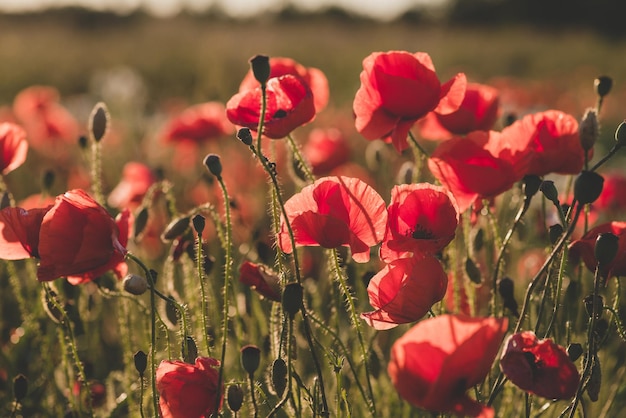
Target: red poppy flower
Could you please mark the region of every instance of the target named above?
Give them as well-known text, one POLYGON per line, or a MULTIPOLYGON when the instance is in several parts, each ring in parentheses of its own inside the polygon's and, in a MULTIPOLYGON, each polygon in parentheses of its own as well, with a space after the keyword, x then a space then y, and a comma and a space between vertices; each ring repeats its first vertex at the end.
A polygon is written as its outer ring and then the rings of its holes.
MULTIPOLYGON (((370 257, 370 248, 382 240, 387 217, 385 202, 375 190, 359 179, 347 177, 326 177, 318 179, 315 183, 304 188, 285 202, 285 207, 295 238, 296 245, 303 246, 311 245, 332 248, 340 246, 350 246, 353 259, 357 262, 368 262, 370 257)), ((290 254, 293 250, 284 219, 282 219, 277 241, 279 246, 283 252, 290 254)))
MULTIPOLYGON (((327 78, 321 70, 311 67, 306 67, 289 58, 277 57, 270 57, 270 78, 278 77, 289 74, 301 78, 304 83, 308 85, 313 95, 316 112, 320 112, 327 104, 329 99, 329 88, 327 78)), ((240 85, 239 93, 259 87, 259 83, 255 78, 252 70, 249 70, 240 85)))
POLYGON ((520 149, 524 148, 532 151, 532 158, 525 174, 531 174, 542 176, 550 173, 571 174, 577 174, 582 170, 584 162, 584 151, 580 142, 578 124, 577 120, 572 116, 557 110, 547 111, 528 115, 504 129, 502 133, 505 142, 520 149))
POLYGON ((7 174, 23 164, 26 159, 28 148, 28 144, 26 140, 26 132, 19 126, 12 123, 4 122, 6 123, 0 123, 0 172, 3 176, 7 174))
POLYGON ((223 398, 223 390, 218 388, 219 370, 220 363, 217 359, 206 357, 199 357, 195 359, 195 364, 191 364, 180 361, 173 361, 163 360, 159 365, 156 371, 156 383, 159 394, 159 408, 162 418, 197 418, 208 417, 220 409, 223 398), (216 405, 217 390, 221 392, 220 404, 216 405))
POLYGON ((405 256, 409 253, 427 253, 434 254, 442 250, 454 238, 458 220, 458 209, 453 197, 441 187, 425 183, 419 184, 406 184, 393 187, 391 194, 391 202, 388 208, 388 220, 384 239, 380 251, 381 259, 386 262, 405 256))
MULTIPOLYGON (((296 128, 307 123, 315 117, 315 110, 312 93, 308 85, 303 82, 300 78, 292 75, 285 75, 280 77, 268 79, 266 88, 267 104, 264 123, 263 135, 275 140, 283 138, 296 128)), ((254 89, 241 92, 232 97, 226 105, 228 120, 237 125, 247 127, 256 132, 261 112, 262 91, 260 86, 254 89)))
POLYGON ((419 125, 420 133, 423 138, 435 140, 448 139, 456 135, 465 135, 473 131, 479 130, 486 131, 492 129, 499 115, 499 95, 498 90, 492 87, 476 83, 468 83, 464 99, 458 110, 446 115, 442 115, 431 111, 426 117, 419 121, 419 125))
POLYGON ((303 148, 303 154, 305 158, 311 166, 314 175, 326 174, 338 166, 348 161, 350 156, 350 149, 346 139, 338 129, 322 129, 318 128, 311 131, 307 141, 303 148))
POLYGON ((464 137, 456 137, 442 143, 436 148, 428 162, 428 166, 433 174, 452 194, 455 198, 460 212, 464 212, 478 197, 485 198, 494 197, 508 190, 525 175, 531 158, 530 152, 520 147, 515 149, 515 144, 509 144, 503 140, 502 134, 494 131, 475 131, 464 137))
POLYGON ((471 387, 482 382, 490 370, 506 331, 508 322, 506 318, 471 318, 459 315, 443 315, 419 322, 394 343, 388 368, 388 373, 396 389, 401 396, 415 406, 434 412, 445 412, 474 417, 494 417, 493 409, 476 402, 465 393, 471 387))
POLYGON ((618 277, 626 275, 626 222, 610 222, 598 226, 590 230, 581 238, 571 243, 569 256, 571 262, 576 263, 581 259, 589 270, 594 272, 598 263, 596 259, 594 251, 596 240, 600 234, 610 232, 618 237, 618 251, 616 256, 612 262, 601 268, 600 274, 605 278, 616 276, 618 277))
POLYGON ((248 261, 244 261, 240 268, 240 272, 239 281, 244 284, 252 288, 267 299, 278 302, 281 302, 281 296, 278 276, 268 268, 261 264, 256 264, 248 261))
POLYGON ((379 330, 389 329, 401 324, 415 322, 427 314, 432 305, 441 300, 446 293, 447 281, 447 276, 438 260, 432 256, 424 256, 398 259, 387 265, 370 280, 368 287, 369 302, 374 307, 374 311, 361 314, 362 318, 371 326, 379 330))
POLYGON ((59 94, 57 90, 51 87, 39 86, 32 86, 21 91, 14 99, 13 110, 16 116, 26 131, 29 144, 35 149, 46 153, 46 155, 63 156, 68 152, 68 147, 74 145, 78 139, 79 129, 77 121, 59 102, 59 94))
POLYGON ((126 208, 134 210, 141 204, 144 197, 151 185, 155 183, 156 179, 151 169, 142 163, 134 162, 129 162, 124 165, 122 173, 122 178, 108 196, 107 203, 112 207, 121 209, 126 208))
POLYGON ((501 370, 510 381, 523 390, 548 399, 568 399, 574 396, 577 390, 579 382, 579 374, 576 367, 569 358, 565 350, 549 339, 538 340, 533 331, 525 331, 510 336, 505 343, 505 348, 500 361, 501 370))
POLYGON ((604 181, 602 192, 599 197, 592 205, 594 210, 603 211, 608 211, 612 212, 623 211, 626 209, 626 193, 622 192, 626 189, 626 176, 620 172, 612 171, 614 172, 603 173, 604 181))
POLYGON ((207 102, 192 106, 186 109, 168 123, 164 130, 163 137, 166 142, 171 142, 190 141, 199 143, 229 135, 234 133, 234 126, 226 119, 225 106, 219 102, 207 102))
POLYGON ((437 76, 431 59, 428 54, 420 52, 413 54, 402 51, 392 51, 385 53, 379 52, 373 53, 363 60, 363 70, 360 75, 361 85, 355 96, 353 107, 356 118, 356 129, 367 139, 372 140, 382 138, 392 142, 397 151, 401 152, 408 147, 407 135, 414 123, 432 111, 441 114, 448 114, 458 109, 464 97, 466 86, 466 76, 460 72, 454 78, 442 85, 437 76))
MULTIPOLYGON (((35 257, 40 259, 37 275, 39 281, 49 281, 61 277, 69 277, 74 284, 90 280, 112 269, 122 272, 125 266, 124 259, 126 252, 127 230, 122 231, 107 212, 82 190, 72 190, 56 198, 55 204, 47 208, 27 210, 11 207, 0 211, 0 259, 14 260, 35 257)), ((127 222, 127 212, 120 222, 122 226, 127 222)))

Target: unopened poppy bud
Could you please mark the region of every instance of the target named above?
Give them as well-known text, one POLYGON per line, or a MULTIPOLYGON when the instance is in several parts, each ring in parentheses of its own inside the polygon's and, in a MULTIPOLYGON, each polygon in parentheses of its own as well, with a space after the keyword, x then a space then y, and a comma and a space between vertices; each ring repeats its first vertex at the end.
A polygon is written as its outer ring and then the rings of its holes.
POLYGON ((554 224, 549 227, 549 238, 552 245, 555 245, 558 241, 562 235, 564 230, 562 225, 560 224, 554 224))
POLYGON ((251 146, 253 142, 253 138, 251 132, 249 128, 244 127, 244 128, 239 129, 237 133, 237 138, 243 143, 248 146, 251 146))
POLYGON ((270 76, 271 69, 270 66, 269 57, 264 55, 256 55, 249 60, 252 70, 254 76, 256 80, 263 85, 266 83, 270 76))
POLYGON ((103 138, 107 131, 109 124, 110 117, 108 110, 106 106, 103 102, 99 102, 94 107, 89 118, 89 131, 91 134, 93 139, 98 142, 103 138))
POLYGON ((593 203, 600 195, 603 188, 604 178, 595 172, 583 170, 576 179, 574 185, 574 198, 581 204, 593 203))
POLYGON ((588 316, 590 317, 593 315, 594 303, 595 299, 595 314, 596 312, 595 318, 598 319, 602 316, 602 312, 604 307, 604 301, 602 295, 596 295, 594 299, 594 294, 590 294, 583 299, 588 316))
POLYGON ((379 376, 381 371, 381 362, 379 357, 375 350, 371 350, 369 354, 369 365, 368 363, 370 375, 371 374, 376 380, 379 376))
POLYGON ((208 154, 205 158, 203 162, 211 174, 218 178, 221 178, 222 169, 222 165, 220 159, 220 157, 216 154, 208 154))
POLYGON ((253 345, 247 345, 241 348, 241 362, 244 369, 250 375, 248 376, 253 376, 255 372, 258 368, 260 363, 260 350, 257 346, 253 345))
POLYGON ((54 183, 55 179, 55 172, 52 170, 46 170, 42 178, 42 189, 45 191, 50 191, 54 183))
POLYGON ((277 395, 281 397, 285 390, 287 385, 287 379, 288 371, 286 363, 282 358, 278 358, 272 363, 271 374, 271 379, 272 385, 277 395))
POLYGON ((148 284, 147 279, 142 276, 137 275, 133 274, 128 274, 123 281, 123 287, 125 291, 134 295, 141 295, 146 292, 148 288, 148 284))
POLYGON ((586 389, 590 399, 592 402, 596 402, 598 400, 601 387, 602 374, 601 371, 600 361, 598 356, 594 354, 592 361, 591 373, 589 379, 586 389))
POLYGON ((135 217, 133 238, 137 238, 142 233, 146 226, 149 216, 149 211, 147 207, 142 207, 138 213, 135 217))
POLYGON ((484 244, 484 230, 480 227, 476 232, 473 238, 472 243, 473 248, 474 252, 478 252, 479 251, 483 248, 484 244))
POLYGON ((597 261, 599 267, 604 267, 611 263, 615 258, 618 252, 619 246, 619 237, 613 233, 607 232, 599 234, 596 240, 594 248, 594 254, 597 261))
POLYGON ((518 309, 518 305, 515 299, 514 294, 514 283, 512 279, 508 277, 503 277, 498 283, 498 290, 503 300, 503 306, 508 309, 514 315, 519 317, 518 309))
POLYGON ((13 383, 13 388, 14 398, 16 402, 20 402, 26 397, 28 389, 28 380, 24 375, 20 374, 14 378, 13 383))
POLYGON ((227 402, 230 409, 234 412, 238 412, 243 404, 244 396, 243 390, 241 388, 238 384, 233 384, 228 387, 227 394, 227 402))
POLYGON ((11 199, 10 195, 8 191, 3 191, 0 198, 0 210, 4 209, 11 206, 11 199))
POLYGON ((182 355, 183 359, 186 363, 193 364, 198 356, 198 351, 196 343, 192 336, 186 336, 185 338, 186 344, 185 348, 185 344, 181 344, 182 346, 182 355))
POLYGON ((580 357, 583 353, 583 349, 581 344, 579 343, 571 343, 567 348, 567 352, 569 359, 573 362, 574 362, 580 358, 580 357))
POLYGON ((597 113, 596 109, 592 108, 588 108, 582 118, 581 122, 579 126, 579 136, 582 147, 585 151, 591 150, 596 142, 599 136, 599 130, 597 113))
POLYGON ((516 114, 514 113, 509 113, 505 115, 503 123, 504 127, 507 127, 511 125, 518 119, 516 114))
POLYGON ((184 216, 177 218, 173 219, 165 228, 161 236, 161 241, 170 241, 183 235, 187 230, 189 226, 190 222, 190 216, 184 216))
POLYGON ((295 315, 301 308, 303 303, 303 290, 302 286, 298 283, 292 283, 285 286, 282 296, 282 304, 283 310, 289 314, 292 319, 295 315))
POLYGON ((135 367, 136 369, 142 377, 147 367, 147 354, 141 350, 140 350, 135 353, 133 358, 135 367))
POLYGON ((612 87, 613 81, 611 77, 605 76, 600 76, 594 80, 594 87, 598 96, 603 97, 607 95, 610 91, 612 87))
POLYGON ((88 140, 87 136, 83 135, 80 135, 78 139, 78 144, 81 149, 84 150, 88 147, 88 140))
POLYGON ((203 215, 197 214, 192 218, 192 222, 194 229, 198 235, 202 235, 203 232, 205 227, 205 218, 203 215))
POLYGON ((616 130, 615 135, 615 139, 617 143, 617 146, 625 146, 626 144, 626 120, 622 122, 621 122, 617 129, 616 130))
POLYGON ((411 184, 413 181, 413 177, 415 169, 415 164, 410 161, 405 161, 401 166, 396 177, 396 184, 411 184))
POLYGON ((166 301, 165 308, 166 317, 173 328, 177 327, 179 317, 179 313, 177 305, 175 300, 172 296, 168 296, 168 300, 166 301))
POLYGON ((553 181, 548 180, 544 180, 540 185, 539 190, 543 193, 545 197, 556 205, 559 205, 558 192, 555 186, 553 181))
POLYGON ((527 175, 522 178, 523 186, 522 185, 523 191, 526 198, 530 198, 538 192, 541 185, 542 181, 540 177, 536 175, 527 175))
POLYGON ((465 261, 465 271, 469 279, 476 284, 480 284, 482 280, 481 277, 481 273, 479 269, 475 263, 472 259, 468 257, 465 261))

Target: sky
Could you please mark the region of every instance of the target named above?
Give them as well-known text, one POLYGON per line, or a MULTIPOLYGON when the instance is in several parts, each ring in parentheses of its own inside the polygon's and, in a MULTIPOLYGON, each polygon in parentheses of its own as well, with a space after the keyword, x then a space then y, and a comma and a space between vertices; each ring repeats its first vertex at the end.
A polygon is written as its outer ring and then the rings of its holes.
POLYGON ((201 11, 213 5, 218 5, 228 14, 235 17, 251 17, 260 12, 276 10, 286 5, 293 5, 304 11, 313 11, 330 6, 337 6, 358 14, 378 18, 382 20, 390 20, 400 15, 404 12, 416 6, 429 5, 439 5, 447 0, 0 0, 0 11, 9 12, 21 12, 41 10, 49 7, 80 6, 98 10, 117 11, 121 13, 128 13, 141 7, 158 16, 168 16, 173 15, 183 7, 193 11, 201 11))

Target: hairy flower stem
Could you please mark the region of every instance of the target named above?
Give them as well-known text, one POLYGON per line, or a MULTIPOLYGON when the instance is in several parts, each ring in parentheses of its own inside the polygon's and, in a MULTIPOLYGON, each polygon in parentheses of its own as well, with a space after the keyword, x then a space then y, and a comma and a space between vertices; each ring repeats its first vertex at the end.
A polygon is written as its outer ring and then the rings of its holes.
POLYGON ((196 242, 196 269, 198 278, 200 283, 201 297, 201 314, 203 330, 202 329, 202 334, 204 338, 205 345, 209 358, 211 355, 211 350, 210 348, 207 330, 208 329, 207 322, 207 315, 206 296, 204 276, 203 263, 203 258, 202 235, 198 234, 196 242))
POLYGON ((412 179, 413 183, 418 183, 420 178, 419 174, 420 174, 423 163, 423 159, 431 158, 429 154, 419 143, 411 131, 409 131, 409 143, 412 149, 414 158, 414 163, 415 167, 412 175, 412 179))
POLYGON ((298 145, 289 133, 287 136, 288 143, 293 156, 297 162, 300 169, 308 182, 315 182, 315 177, 310 166, 301 153, 299 149, 298 145))
POLYGON ((102 190, 102 153, 101 151, 102 147, 100 141, 93 141, 92 146, 92 154, 91 177, 93 188, 94 198, 100 205, 104 205, 105 202, 102 190))
MULTIPOLYGON (((292 351, 289 346, 286 350, 287 360, 287 369, 288 373, 287 380, 287 387, 281 399, 270 412, 266 418, 270 418, 274 416, 285 404, 291 397, 292 393, 292 351)), ((287 341, 291 341, 293 333, 293 319, 289 318, 288 320, 287 335, 287 341)), ((281 345, 282 348, 282 342, 281 345)))

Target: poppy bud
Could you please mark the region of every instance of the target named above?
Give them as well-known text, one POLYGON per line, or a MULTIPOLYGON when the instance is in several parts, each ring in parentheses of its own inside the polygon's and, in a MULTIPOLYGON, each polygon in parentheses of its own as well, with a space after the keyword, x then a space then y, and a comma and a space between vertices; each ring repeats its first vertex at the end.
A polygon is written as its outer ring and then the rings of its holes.
POLYGON ((576 200, 582 204, 593 203, 600 195, 603 188, 604 178, 595 172, 583 170, 578 176, 575 181, 574 188, 574 196, 576 200))
POLYGON ((410 161, 405 161, 401 166, 396 177, 396 184, 409 184, 413 183, 413 177, 415 169, 415 164, 410 161))
POLYGON ((44 173, 42 180, 42 189, 45 191, 49 191, 52 187, 54 183, 55 177, 55 172, 51 170, 46 170, 44 173))
POLYGON ((612 87, 613 81, 611 77, 605 76, 600 76, 594 80, 594 86, 596 93, 599 97, 603 97, 607 95, 610 91, 612 87))
POLYGON ((230 409, 234 412, 238 412, 243 404, 244 396, 243 390, 241 388, 238 384, 233 384, 228 387, 227 394, 227 402, 230 409))
POLYGON ((134 364, 136 369, 142 377, 147 367, 147 354, 140 350, 135 353, 133 358, 134 360, 134 364))
POLYGON ((205 217, 199 214, 197 214, 192 218, 192 222, 194 229, 197 233, 198 235, 202 235, 203 232, 205 227, 205 217))
POLYGON ((27 394, 28 386, 28 380, 24 375, 20 374, 14 378, 13 383, 13 390, 15 401, 19 403, 23 399, 24 399, 27 394))
POLYGON ((278 358, 272 363, 271 374, 271 379, 272 385, 276 393, 279 397, 283 394, 286 388, 287 384, 287 378, 288 372, 286 362, 282 358, 278 358))
POLYGON ((598 355, 594 355, 592 361, 593 361, 589 381, 586 388, 590 399, 592 402, 596 402, 598 400, 601 387, 601 382, 602 376, 600 362, 598 355))
POLYGON ((481 273, 474 261, 470 258, 468 257, 465 262, 465 271, 468 276, 470 280, 476 284, 480 284, 481 282, 481 273))
POLYGON ((248 146, 252 146, 253 138, 250 129, 246 127, 242 127, 244 128, 239 129, 237 133, 237 138, 243 143, 248 146))
POLYGON ((509 113, 505 115, 503 123, 504 127, 507 127, 513 124, 518 118, 516 114, 514 113, 509 113))
POLYGON ((78 139, 78 144, 81 149, 84 150, 87 148, 88 144, 88 139, 85 135, 81 135, 78 139))
POLYGON ((165 305, 165 309, 166 317, 172 326, 173 328, 177 326, 179 317, 179 312, 175 300, 172 296, 169 296, 167 301, 165 305))
POLYGON ((560 224, 554 224, 549 227, 549 238, 552 245, 555 245, 563 234, 563 226, 560 224))
POLYGON ((161 236, 161 240, 166 241, 170 241, 183 235, 186 231, 189 226, 190 220, 190 216, 185 216, 183 217, 175 218, 166 226, 161 236))
POLYGON ((503 277, 498 283, 498 290, 503 300, 503 306, 509 310, 515 317, 519 316, 518 309, 518 305, 515 299, 514 294, 514 283, 512 279, 508 277, 503 277))
POLYGON ((142 207, 138 213, 135 218, 134 227, 134 238, 136 239, 143 231, 146 227, 149 215, 148 207, 142 207))
POLYGON ((257 346, 253 345, 247 345, 241 348, 241 362, 244 369, 250 375, 248 376, 253 376, 255 371, 258 369, 260 362, 260 350, 257 346))
POLYGON ((125 291, 134 295, 141 295, 147 291, 148 287, 148 283, 146 279, 142 276, 137 275, 133 274, 128 274, 123 281, 123 287, 125 291))
POLYGON ((381 371, 381 362, 379 357, 375 351, 371 350, 369 354, 369 364, 368 362, 369 370, 370 374, 377 380, 379 376, 381 371))
POLYGON ((484 230, 480 227, 476 232, 474 236, 472 241, 473 249, 476 252, 480 251, 483 248, 484 244, 484 230))
POLYGON ((581 344, 577 343, 570 343, 566 350, 568 355, 568 356, 572 362, 575 362, 583 353, 583 349, 581 344))
POLYGON ((559 205, 558 192, 555 186, 553 181, 547 180, 543 180, 539 188, 546 198, 552 202, 556 205, 559 205))
POLYGON ((203 162, 211 174, 212 174, 219 179, 221 178, 222 169, 222 165, 220 159, 220 157, 216 154, 208 154, 205 158, 203 162))
POLYGON ((621 147, 622 146, 626 145, 626 120, 621 123, 620 124, 616 130, 615 135, 615 139, 617 143, 616 145, 621 147))
POLYGON ((9 192, 5 191, 3 191, 1 196, 0 199, 0 210, 4 209, 11 206, 11 200, 9 192))
POLYGON ((303 290, 302 286, 298 283, 291 283, 285 286, 282 296, 282 304, 283 310, 289 314, 292 319, 299 310, 301 309, 303 301, 303 290))
POLYGON ((599 136, 599 130, 597 113, 596 109, 592 108, 588 108, 582 118, 581 122, 579 126, 579 134, 580 140, 582 147, 586 152, 592 149, 597 140, 599 136))
POLYGON ((195 363, 195 360, 198 356, 198 351, 197 346, 194 339, 190 336, 185 336, 186 344, 186 351, 185 349, 185 345, 181 343, 182 347, 182 355, 183 359, 186 363, 193 364, 195 363))
POLYGON ((103 102, 99 102, 94 107, 89 118, 89 131, 91 134, 93 139, 98 142, 103 138, 107 131, 109 123, 110 118, 107 107, 103 102))
POLYGON ((619 246, 619 240, 618 236, 609 232, 599 234, 596 240, 594 248, 594 254, 597 261, 599 267, 604 267, 611 263, 615 258, 618 252, 619 246))
POLYGON ((269 57, 264 55, 256 55, 249 60, 252 70, 254 76, 257 81, 263 85, 266 83, 270 76, 270 72, 271 70, 270 66, 269 57))
POLYGON ((542 181, 540 177, 535 175, 527 175, 522 178, 523 186, 523 191, 526 198, 530 198, 538 192, 541 185, 542 181))
POLYGON ((604 305, 603 297, 600 295, 595 295, 595 299, 593 294, 590 294, 583 299, 588 316, 590 317, 593 315, 594 303, 594 299, 595 301, 596 308, 595 313, 596 313, 595 318, 598 319, 602 316, 602 313, 604 305))

